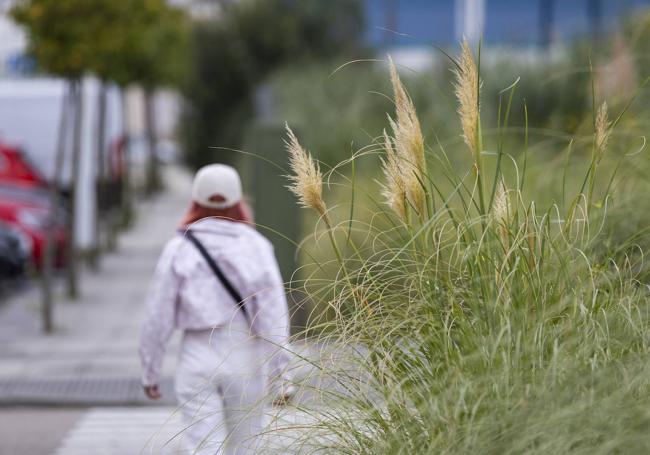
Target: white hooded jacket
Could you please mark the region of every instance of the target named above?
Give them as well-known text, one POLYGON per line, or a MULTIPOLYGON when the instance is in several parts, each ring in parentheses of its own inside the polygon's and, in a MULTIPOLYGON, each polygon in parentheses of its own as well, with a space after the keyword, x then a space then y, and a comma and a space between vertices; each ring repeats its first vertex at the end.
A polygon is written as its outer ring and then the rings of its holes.
MULTIPOLYGON (((146 314, 141 333, 140 354, 143 370, 142 385, 150 385, 158 383, 167 341, 174 329, 203 330, 227 326, 235 314, 241 310, 210 268, 205 259, 198 250, 181 232, 167 243, 159 260, 147 300, 146 314)), ((268 374, 272 377, 280 377, 287 381, 289 377, 285 370, 290 357, 288 349, 289 317, 282 278, 280 274, 271 243, 253 228, 243 223, 219 219, 203 219, 193 224, 191 228, 197 239, 202 243, 228 279, 243 298, 250 324, 251 334, 265 340, 276 353, 269 359, 268 374)))

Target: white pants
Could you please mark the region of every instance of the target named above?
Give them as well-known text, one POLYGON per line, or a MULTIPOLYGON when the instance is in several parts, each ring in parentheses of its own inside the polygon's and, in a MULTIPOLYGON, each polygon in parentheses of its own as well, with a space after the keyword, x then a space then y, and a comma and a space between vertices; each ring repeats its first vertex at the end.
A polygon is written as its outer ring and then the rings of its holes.
POLYGON ((257 453, 256 437, 262 429, 264 401, 266 390, 260 341, 250 335, 248 323, 242 314, 238 314, 227 327, 198 331, 185 331, 182 343, 175 387, 184 422, 183 436, 189 453, 205 455, 226 454, 246 454, 257 453))

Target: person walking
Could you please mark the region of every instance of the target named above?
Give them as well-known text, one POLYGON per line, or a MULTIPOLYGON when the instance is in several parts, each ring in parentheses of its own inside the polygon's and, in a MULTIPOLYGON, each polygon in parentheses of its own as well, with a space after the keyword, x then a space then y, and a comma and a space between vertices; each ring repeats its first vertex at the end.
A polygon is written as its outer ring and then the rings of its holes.
POLYGON ((184 435, 188 453, 207 454, 241 454, 256 453, 259 449, 256 436, 263 428, 263 410, 269 396, 280 402, 287 400, 295 390, 286 367, 290 358, 288 349, 289 319, 283 283, 271 243, 253 227, 251 213, 243 199, 240 177, 234 168, 219 163, 200 168, 194 179, 192 191, 192 204, 177 234, 165 246, 156 269, 146 304, 146 316, 142 327, 139 353, 143 369, 142 381, 145 394, 152 400, 160 399, 159 380, 166 344, 175 328, 184 330, 175 380, 175 390, 185 424, 184 435))

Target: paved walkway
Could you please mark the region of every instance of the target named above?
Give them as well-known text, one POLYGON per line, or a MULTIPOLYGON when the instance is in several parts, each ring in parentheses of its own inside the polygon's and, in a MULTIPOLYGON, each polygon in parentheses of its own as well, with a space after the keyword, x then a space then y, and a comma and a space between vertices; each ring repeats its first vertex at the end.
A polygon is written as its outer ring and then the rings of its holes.
POLYGON ((110 407, 108 408, 94 408, 90 410, 80 419, 76 423, 64 438, 54 455, 137 455, 143 453, 150 453, 158 455, 164 455, 181 453, 179 434, 182 430, 182 424, 173 407, 143 408, 134 408, 110 407))
MULTIPOLYGON (((163 455, 190 455, 183 447, 183 433, 184 425, 176 408, 172 407, 142 408, 124 407, 103 407, 90 409, 73 427, 64 438, 60 446, 53 455, 138 455, 142 454, 163 455)), ((259 436, 261 443, 261 450, 264 455, 285 455, 289 453, 311 453, 307 450, 306 441, 302 441, 302 450, 298 447, 293 446, 302 425, 308 424, 310 420, 307 414, 288 409, 272 409, 273 415, 269 416, 265 433, 259 436)))
MULTIPOLYGON (((131 230, 120 237, 118 251, 103 257, 99 273, 84 272, 81 280, 81 297, 76 301, 68 301, 62 291, 58 292, 54 311, 55 331, 51 336, 42 334, 39 325, 39 289, 31 289, 0 306, 0 403, 68 404, 131 403, 144 400, 139 385, 140 368, 137 353, 138 334, 144 307, 143 303, 154 267, 165 241, 171 237, 185 209, 190 192, 190 175, 176 168, 166 170, 167 191, 155 200, 143 203, 140 207, 136 224, 131 230)), ((178 333, 171 344, 165 364, 166 388, 174 366, 178 333)))
MULTIPOLYGON (((167 191, 156 199, 140 206, 136 226, 120 237, 118 252, 103 257, 99 273, 84 272, 81 280, 81 297, 76 301, 67 301, 62 290, 57 292, 54 334, 44 335, 39 326, 39 289, 31 289, 0 305, 0 405, 32 405, 80 406, 89 409, 81 415, 60 443, 56 455, 102 454, 113 455, 133 455, 141 453, 164 454, 178 453, 178 437, 174 438, 183 428, 176 413, 171 381, 180 333, 175 334, 165 360, 162 385, 164 400, 154 403, 146 400, 140 388, 140 370, 137 347, 140 326, 148 284, 163 245, 173 234, 184 211, 190 194, 190 176, 179 169, 166 169, 167 191)), ((283 427, 299 429, 308 419, 307 415, 290 408, 269 408, 269 427, 280 431, 269 432, 268 453, 289 453, 285 449, 292 441, 292 430, 286 431, 283 427)), ((301 367, 306 377, 310 369, 301 367)), ((39 432, 47 432, 49 428, 39 428, 39 432)))

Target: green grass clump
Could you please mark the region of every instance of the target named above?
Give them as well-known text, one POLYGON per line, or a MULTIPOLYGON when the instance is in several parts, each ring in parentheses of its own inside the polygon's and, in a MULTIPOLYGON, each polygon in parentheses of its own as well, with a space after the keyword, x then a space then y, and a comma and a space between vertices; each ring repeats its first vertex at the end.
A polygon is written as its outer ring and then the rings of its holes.
MULTIPOLYGON (((385 134, 344 164, 352 166, 359 157, 381 154, 385 178, 378 177, 384 190, 367 193, 363 216, 357 219, 358 207, 332 208, 303 196, 326 222, 327 237, 336 253, 332 263, 316 265, 337 272, 328 279, 306 280, 304 289, 330 311, 311 328, 341 357, 319 371, 336 385, 323 390, 319 405, 307 409, 314 419, 304 437, 317 452, 359 454, 475 454, 650 453, 650 401, 650 288, 645 280, 641 231, 614 236, 616 224, 626 222, 624 209, 611 218, 612 202, 625 200, 622 189, 640 191, 644 182, 615 183, 629 150, 618 147, 613 131, 623 115, 611 116, 605 104, 593 104, 593 135, 568 139, 561 167, 548 165, 536 172, 538 182, 526 181, 532 170, 527 151, 533 148, 524 129, 520 153, 508 153, 505 140, 516 83, 504 91, 498 109, 498 124, 489 140, 494 149, 487 153, 481 118, 481 71, 467 45, 459 59, 454 61, 459 111, 464 140, 466 166, 459 167, 443 145, 424 146, 415 108, 395 71, 392 75, 396 113, 385 134)), ((314 188, 316 171, 293 176, 314 188)), ((305 155, 304 162, 315 167, 296 140, 292 146, 305 155)), ((360 200, 358 183, 347 178, 360 200)))

